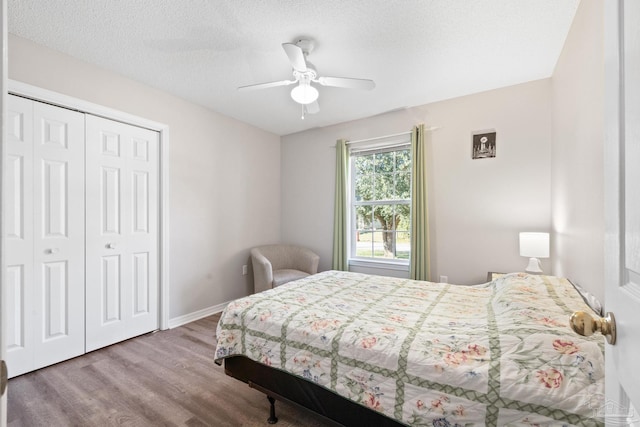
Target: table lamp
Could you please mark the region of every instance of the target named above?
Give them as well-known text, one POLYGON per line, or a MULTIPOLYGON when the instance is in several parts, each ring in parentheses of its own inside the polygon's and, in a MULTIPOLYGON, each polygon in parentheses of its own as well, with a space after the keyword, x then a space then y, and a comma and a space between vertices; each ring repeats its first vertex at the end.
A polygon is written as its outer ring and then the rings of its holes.
POLYGON ((549 258, 549 233, 537 232, 520 232, 519 236, 520 256, 529 257, 530 259, 525 271, 529 273, 539 274, 543 273, 540 261, 538 258, 549 258))

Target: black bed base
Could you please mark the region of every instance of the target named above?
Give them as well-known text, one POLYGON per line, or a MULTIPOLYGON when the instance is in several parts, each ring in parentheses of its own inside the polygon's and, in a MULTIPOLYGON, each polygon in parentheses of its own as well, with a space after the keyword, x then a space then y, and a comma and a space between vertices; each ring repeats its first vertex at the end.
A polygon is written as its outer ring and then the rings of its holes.
POLYGON ((234 356, 224 360, 225 373, 266 394, 271 404, 268 422, 272 424, 278 422, 275 413, 274 399, 287 401, 312 411, 320 415, 335 424, 346 426, 359 426, 394 427, 405 426, 397 421, 338 395, 333 392, 304 379, 258 363, 244 356, 234 356))

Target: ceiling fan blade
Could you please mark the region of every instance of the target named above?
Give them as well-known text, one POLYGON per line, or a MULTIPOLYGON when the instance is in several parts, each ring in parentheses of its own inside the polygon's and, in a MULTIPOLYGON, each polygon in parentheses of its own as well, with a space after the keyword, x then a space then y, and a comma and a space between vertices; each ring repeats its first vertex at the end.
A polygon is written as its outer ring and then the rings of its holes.
POLYGON ((320 109, 317 100, 313 102, 308 104, 305 104, 304 107, 305 108, 307 113, 311 114, 315 114, 319 112, 320 109))
POLYGON ((258 89, 263 89, 273 87, 290 85, 296 83, 296 80, 285 80, 281 81, 271 82, 250 85, 238 87, 237 91, 246 91, 258 89))
POLYGON ((300 47, 293 43, 283 43, 282 46, 285 51, 294 70, 299 72, 303 72, 307 71, 307 67, 306 62, 303 51, 300 47))
POLYGON ((348 78, 338 77, 319 77, 316 81, 320 84, 324 86, 329 86, 345 88, 352 88, 357 89, 370 90, 375 87, 375 83, 373 80, 365 79, 348 78))

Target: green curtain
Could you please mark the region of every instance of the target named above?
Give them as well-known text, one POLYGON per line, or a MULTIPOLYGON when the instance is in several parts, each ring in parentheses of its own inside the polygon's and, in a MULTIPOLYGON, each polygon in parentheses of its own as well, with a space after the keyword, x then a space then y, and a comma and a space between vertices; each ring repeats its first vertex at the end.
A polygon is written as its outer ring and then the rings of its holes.
POLYGON ((417 280, 429 280, 430 276, 430 269, 429 260, 430 256, 429 243, 428 220, 427 177, 425 134, 425 128, 423 123, 413 128, 411 139, 412 165, 411 222, 411 245, 410 268, 410 278, 417 280))
POLYGON ((333 257, 332 268, 335 270, 348 271, 347 250, 347 245, 348 225, 347 220, 348 216, 347 195, 348 182, 349 160, 349 154, 346 140, 341 139, 336 142, 336 168, 335 191, 334 216, 333 257))

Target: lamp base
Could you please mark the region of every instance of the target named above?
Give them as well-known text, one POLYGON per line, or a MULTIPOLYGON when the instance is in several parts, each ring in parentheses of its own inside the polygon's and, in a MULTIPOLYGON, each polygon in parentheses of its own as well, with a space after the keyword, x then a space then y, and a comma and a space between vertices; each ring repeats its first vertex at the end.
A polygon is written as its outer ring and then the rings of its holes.
POLYGON ((525 272, 533 274, 542 274, 543 272, 541 268, 541 263, 539 259, 535 258, 530 258, 527 267, 525 268, 525 272))

